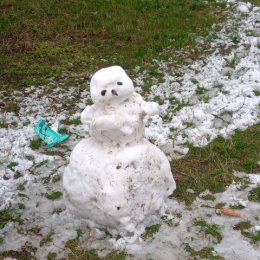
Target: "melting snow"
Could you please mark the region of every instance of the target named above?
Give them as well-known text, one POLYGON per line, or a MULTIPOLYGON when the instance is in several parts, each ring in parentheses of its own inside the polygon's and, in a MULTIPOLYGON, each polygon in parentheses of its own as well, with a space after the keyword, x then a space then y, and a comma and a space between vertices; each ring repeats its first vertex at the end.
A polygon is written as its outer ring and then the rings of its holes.
MULTIPOLYGON (((71 138, 60 146, 51 150, 42 147, 38 150, 31 150, 30 143, 34 137, 33 124, 41 117, 53 124, 57 120, 76 119, 89 99, 89 91, 82 91, 76 86, 66 89, 58 86, 54 88, 55 81, 45 86, 27 88, 25 93, 14 92, 10 99, 21 105, 19 116, 12 113, 1 113, 1 120, 8 124, 8 128, 0 128, 0 211, 9 206, 16 209, 15 214, 21 214, 24 223, 8 222, 0 232, 0 237, 4 237, 4 242, 0 246, 0 250, 18 250, 25 246, 34 246, 37 250, 35 254, 37 259, 46 259, 49 252, 57 252, 59 259, 67 255, 64 245, 66 241, 76 236, 76 229, 80 227, 84 233, 82 245, 99 249, 125 248, 133 256, 128 259, 189 259, 189 253, 184 250, 185 244, 189 244, 196 252, 206 246, 214 248, 213 254, 222 256, 227 260, 260 259, 260 249, 258 244, 250 244, 250 240, 242 236, 241 232, 233 229, 234 225, 241 221, 250 221, 255 230, 259 230, 259 217, 260 207, 259 203, 248 201, 248 191, 259 184, 259 174, 249 175, 251 183, 244 191, 239 183, 233 183, 224 193, 216 194, 216 201, 204 201, 199 196, 189 209, 184 204, 171 200, 167 202, 173 226, 163 223, 158 233, 152 238, 145 241, 138 239, 130 243, 125 239, 116 240, 107 238, 90 242, 87 229, 81 221, 76 220, 66 213, 63 198, 51 200, 46 197, 54 191, 59 192, 63 190, 60 180, 72 149, 82 137, 78 135, 84 128, 80 125, 76 126, 71 124, 67 127, 71 134, 71 138), (211 236, 207 236, 192 224, 197 219, 205 219, 208 223, 217 225, 223 237, 222 241, 218 244, 211 236), (224 201, 227 205, 240 204, 244 206, 239 219, 218 215, 215 211, 215 205, 224 201), (39 246, 40 242, 53 230, 53 241, 39 246), (73 116, 67 114, 72 100, 73 116)), ((164 62, 156 61, 164 77, 164 82, 154 86, 146 98, 153 101, 158 95, 163 101, 160 118, 156 116, 147 122, 146 135, 157 143, 172 158, 179 158, 188 152, 187 143, 202 147, 220 135, 227 137, 233 134, 235 129, 244 129, 259 122, 259 106, 260 96, 255 95, 260 91, 259 45, 260 15, 260 8, 247 4, 229 0, 231 15, 211 44, 211 54, 184 66, 180 66, 173 72, 171 68, 174 61, 164 62)), ((137 89, 141 90, 144 74, 136 79, 137 89)), ((203 39, 198 39, 198 46, 203 43, 203 39)))
MULTIPOLYGON (((223 26, 222 30, 217 34, 216 38, 211 44, 211 54, 186 66, 181 66, 175 73, 167 69, 173 62, 157 62, 164 76, 164 82, 153 86, 150 94, 148 95, 148 99, 153 100, 157 95, 165 102, 161 107, 161 116, 167 115, 170 119, 169 122, 162 122, 161 117, 155 117, 148 123, 149 127, 146 132, 147 136, 155 140, 159 145, 169 147, 169 141, 171 147, 184 147, 183 144, 186 141, 196 146, 205 146, 211 141, 219 135, 227 137, 234 133, 235 129, 245 130, 249 126, 259 122, 259 105, 260 97, 255 94, 260 89, 260 51, 259 46, 260 42, 259 35, 259 8, 255 7, 248 17, 244 19, 236 13, 223 26), (173 102, 184 106, 179 111, 175 112, 173 102), (235 36, 239 36, 240 41, 238 45, 232 41, 235 36), (175 140, 169 140, 169 134, 173 135, 175 140), (234 31, 234 25, 238 31, 234 31), (228 52, 225 56, 222 52, 228 52), (187 139, 182 138, 187 135, 187 139), (169 102, 170 98, 174 101, 169 102), (179 78, 180 73, 183 76, 179 78), (226 51, 230 48, 230 52, 226 51)), ((172 148, 171 157, 174 158, 187 153, 187 149, 179 150, 177 155, 172 148)), ((238 6, 245 5, 241 2, 238 6)))

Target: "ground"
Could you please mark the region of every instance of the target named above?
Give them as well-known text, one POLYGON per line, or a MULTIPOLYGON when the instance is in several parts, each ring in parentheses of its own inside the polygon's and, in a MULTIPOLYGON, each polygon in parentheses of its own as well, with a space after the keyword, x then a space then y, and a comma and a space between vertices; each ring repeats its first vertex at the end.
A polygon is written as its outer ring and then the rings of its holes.
POLYGON ((260 25, 259 2, 245 3, 230 0, 214 2, 186 1, 179 5, 176 1, 167 1, 168 12, 174 12, 175 16, 171 16, 165 10, 166 6, 159 1, 130 1, 131 5, 125 12, 138 18, 125 28, 116 25, 116 20, 108 19, 107 27, 99 28, 112 13, 121 21, 125 19, 122 10, 122 1, 111 1, 117 8, 106 9, 100 4, 84 7, 69 0, 59 10, 55 1, 30 5, 28 1, 5 1, 0 6, 0 11, 3 15, 0 20, 1 34, 4 40, 1 46, 1 71, 0 110, 0 259, 209 259, 260 259, 260 188, 259 152, 260 142, 259 107, 260 79, 259 56, 260 45, 259 36, 260 25), (146 136, 166 153, 171 162, 173 174, 178 188, 168 201, 168 214, 149 227, 140 239, 113 237, 109 234, 96 240, 86 226, 67 212, 63 198, 62 175, 73 147, 88 134, 80 123, 79 116, 86 105, 91 103, 89 92, 89 79, 97 68, 117 63, 126 68, 133 79, 137 90, 147 100, 158 102, 161 106, 160 115, 146 120, 146 136), (60 132, 71 134, 69 140, 50 150, 34 135, 33 126, 41 117, 51 124, 59 119, 61 127, 60 132), (240 213, 240 217, 231 217, 221 213, 221 208, 227 208, 240 213), (45 31, 41 35, 42 30, 39 10, 44 10, 45 31), (82 28, 91 21, 95 30, 83 33, 82 28), (148 16, 154 15, 158 18, 154 25, 148 16), (20 16, 26 6, 27 16, 20 16), (92 14, 84 18, 89 7, 92 14), (157 28, 153 30, 145 30, 146 26, 157 28), (134 34, 135 27, 142 32, 134 34), (107 50, 105 43, 113 46, 107 50), (11 25, 12 18, 16 27, 11 25))

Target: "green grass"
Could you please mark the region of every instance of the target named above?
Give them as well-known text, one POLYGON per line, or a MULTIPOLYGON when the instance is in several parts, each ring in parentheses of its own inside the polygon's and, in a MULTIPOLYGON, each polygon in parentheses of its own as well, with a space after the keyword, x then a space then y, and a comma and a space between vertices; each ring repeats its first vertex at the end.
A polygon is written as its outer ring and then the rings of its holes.
POLYGON ((20 107, 18 103, 10 101, 11 102, 7 102, 5 105, 5 111, 8 112, 12 112, 16 114, 18 114, 20 110, 20 107))
POLYGON ((4 121, 6 120, 1 119, 0 124, 0 128, 8 128, 8 124, 4 121))
POLYGON ((172 219, 170 219, 166 216, 162 216, 161 219, 166 225, 171 226, 176 226, 179 224, 176 223, 175 225, 172 221, 172 219))
POLYGON ((250 2, 257 6, 260 6, 260 0, 250 0, 252 1, 248 1, 250 2))
POLYGON ((241 231, 241 234, 245 237, 249 239, 252 244, 256 244, 256 243, 260 242, 260 231, 258 231, 254 233, 247 231, 241 231))
POLYGON ((14 178, 15 179, 17 179, 21 177, 22 176, 22 172, 21 174, 18 170, 16 173, 15 171, 14 178))
POLYGON ((252 227, 252 225, 250 221, 243 221, 238 223, 232 228, 235 230, 241 230, 239 231, 243 230, 242 231, 246 229, 248 229, 252 227))
POLYGON ((246 208, 242 205, 240 204, 233 204, 235 205, 230 205, 230 209, 234 209, 239 210, 246 208))
POLYGON ((52 183, 53 183, 57 182, 61 180, 61 176, 57 174, 53 176, 52 179, 52 183))
POLYGON ((45 195, 47 199, 52 200, 56 200, 61 198, 62 196, 62 192, 56 191, 52 192, 51 194, 47 194, 45 195))
POLYGON ((252 228, 252 225, 250 221, 243 221, 238 223, 232 228, 235 230, 239 230, 243 236, 249 239, 251 243, 255 244, 256 243, 260 242, 260 232, 258 231, 254 232, 249 232, 248 229, 252 228))
POLYGON ((194 220, 194 225, 200 227, 202 232, 206 233, 205 234, 205 235, 209 235, 216 239, 217 243, 220 243, 222 239, 222 236, 217 226, 213 224, 208 224, 206 221, 202 220, 196 220, 195 222, 194 220))
POLYGON ((207 194, 209 195, 202 196, 200 197, 201 199, 213 201, 216 200, 215 196, 211 194, 207 194))
POLYGON ((61 177, 61 176, 56 173, 56 171, 51 171, 48 176, 42 177, 41 180, 43 184, 55 183, 56 182, 60 181, 61 177))
POLYGON ((55 234, 53 230, 51 230, 47 235, 47 236, 42 239, 41 238, 40 245, 41 246, 42 246, 46 244, 51 243, 53 240, 53 238, 52 238, 54 234, 55 234))
POLYGON ((7 168, 12 170, 13 171, 15 170, 13 168, 19 165, 17 162, 10 162, 7 166, 7 168))
POLYGON ((25 182, 21 183, 17 186, 17 190, 22 191, 26 190, 25 189, 25 186, 27 182, 28 181, 23 181, 25 182))
MULTIPOLYGON (((185 0, 181 1, 175 0, 135 0, 125 1, 121 0, 101 1, 85 1, 81 0, 77 1, 69 0, 63 1, 53 0, 47 1, 41 0, 37 1, 21 0, 2 0, 0 6, 1 13, 0 24, 0 38, 2 39, 0 47, 0 71, 1 85, 6 86, 20 87, 32 84, 40 84, 45 82, 47 77, 60 77, 63 71, 72 72, 92 72, 101 67, 113 64, 119 64, 131 71, 137 64, 149 69, 153 58, 167 59, 174 55, 175 51, 186 46, 193 48, 196 44, 195 39, 197 35, 204 36, 208 34, 212 24, 217 23, 224 18, 223 11, 224 5, 211 1, 207 4, 200 0, 185 0)), ((151 69, 150 74, 157 77, 156 71, 151 69)))
POLYGON ((3 229, 8 222, 18 222, 20 225, 23 222, 20 215, 14 211, 16 210, 10 207, 0 211, 0 229, 3 229))
POLYGON ((43 166, 48 164, 48 160, 44 160, 40 162, 33 165, 35 166, 32 167, 36 168, 39 168, 43 166))
POLYGON ((200 250, 197 251, 192 248, 189 244, 185 244, 185 250, 191 254, 189 255, 193 258, 191 259, 199 259, 216 260, 224 260, 224 258, 220 256, 214 254, 214 249, 211 247, 205 247, 200 250))
POLYGON ((151 237, 159 231, 161 225, 160 224, 156 224, 145 228, 145 232, 140 236, 145 240, 151 237))
POLYGON ((202 95, 206 93, 207 93, 207 89, 206 89, 203 87, 198 86, 196 89, 196 91, 195 91, 197 95, 202 95))
MULTIPOLYGON (((219 192, 223 192, 227 186, 234 180, 233 171, 236 170, 249 173, 259 171, 259 165, 256 163, 259 161, 260 143, 260 123, 243 131, 237 130, 231 138, 226 140, 224 138, 220 137, 211 142, 208 146, 202 148, 190 147, 190 150, 187 156, 182 159, 173 161, 171 162, 173 174, 177 184, 177 188, 172 196, 178 199, 183 200, 188 204, 192 203, 198 194, 207 189, 214 193, 219 192), (186 190, 190 188, 194 190, 195 194, 189 194, 186 190)), ((257 189, 251 192, 251 198, 258 198, 257 189)))
POLYGON ((15 259, 20 260, 36 260, 36 259, 32 254, 29 249, 25 248, 23 248, 19 251, 12 250, 1 252, 0 253, 0 258, 1 260, 7 258, 15 259))
POLYGON ((60 134, 69 134, 69 133, 68 129, 64 128, 60 128, 59 131, 60 134))
POLYGON ((79 117, 77 118, 62 120, 61 122, 62 124, 67 125, 75 125, 76 126, 81 124, 81 121, 79 117))
POLYGON ((82 260, 80 259, 89 260, 125 260, 127 255, 126 255, 125 251, 113 251, 105 256, 103 257, 99 257, 97 251, 94 249, 79 249, 77 250, 73 249, 73 253, 70 253, 68 257, 68 260, 82 260))
POLYGON ((60 208, 57 208, 53 209, 53 210, 51 214, 56 214, 58 215, 64 210, 60 208))
POLYGON ((36 150, 40 148, 41 147, 41 143, 42 143, 41 139, 33 139, 35 140, 31 140, 30 144, 30 148, 33 150, 36 150))
POLYGON ((105 256, 103 257, 99 257, 99 256, 96 249, 92 249, 80 248, 79 244, 79 240, 82 233, 81 230, 77 230, 77 235, 75 239, 70 240, 66 242, 65 248, 67 248, 68 252, 68 257, 65 259, 70 260, 83 260, 81 259, 88 260, 125 260, 127 259, 127 255, 125 251, 121 250, 122 251, 116 251, 116 250, 109 253, 105 256))
POLYGON ((19 203, 18 206, 18 208, 22 210, 26 208, 26 207, 23 203, 19 203))
POLYGON ((260 202, 260 187, 256 187, 252 189, 249 191, 249 200, 257 202, 260 202))
POLYGON ((57 253, 53 252, 49 252, 47 256, 47 260, 55 260, 57 256, 57 253))

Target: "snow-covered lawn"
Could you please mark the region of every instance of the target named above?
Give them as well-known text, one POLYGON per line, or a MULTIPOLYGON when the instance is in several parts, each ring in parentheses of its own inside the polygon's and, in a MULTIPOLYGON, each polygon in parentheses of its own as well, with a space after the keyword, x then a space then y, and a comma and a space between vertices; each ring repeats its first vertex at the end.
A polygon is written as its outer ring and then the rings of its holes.
MULTIPOLYGON (((63 83, 50 80, 49 84, 42 86, 30 86, 25 92, 13 91, 11 99, 20 106, 19 114, 1 111, 0 148, 0 250, 0 260, 5 256, 22 259, 66 259, 70 249, 64 249, 66 242, 76 237, 79 227, 83 233, 79 242, 85 248, 96 248, 103 255, 113 250, 125 250, 129 259, 222 259, 255 260, 260 259, 259 227, 260 223, 260 202, 248 201, 249 191, 260 186, 260 173, 248 175, 236 173, 236 181, 222 193, 214 194, 215 200, 202 199, 203 195, 210 194, 207 190, 189 206, 172 199, 168 201, 169 213, 168 219, 160 220, 161 225, 158 232, 146 240, 138 239, 134 242, 123 238, 117 240, 108 236, 95 240, 85 226, 66 211, 62 194, 63 190, 61 179, 71 151, 83 136, 79 136, 84 130, 78 119, 81 112, 90 99, 87 84, 85 91, 78 87, 63 88, 63 83), (52 123, 57 119, 61 121, 63 126, 71 135, 70 139, 53 149, 49 149, 33 141, 36 137, 33 131, 33 125, 41 117, 52 123), (220 203, 226 203, 226 206, 238 205, 242 217, 234 218, 217 214, 220 203), (240 222, 248 222, 244 227, 236 226, 240 222)), ((259 122, 260 78, 260 8, 229 0, 229 18, 218 33, 211 35, 211 45, 203 57, 195 61, 189 60, 185 66, 174 66, 174 57, 168 62, 156 61, 163 76, 163 80, 152 87, 150 93, 143 93, 142 86, 147 76, 146 72, 139 73, 139 77, 135 79, 137 90, 144 95, 147 100, 158 100, 161 104, 161 114, 148 121, 146 135, 162 148, 169 157, 175 159, 183 156, 188 152, 187 143, 197 146, 205 146, 219 135, 226 137, 233 134, 235 129, 244 129, 259 122)), ((204 48, 205 39, 199 38, 197 48, 204 48)), ((76 75, 83 80, 90 75, 76 75)), ((5 91, 0 91, 2 98, 6 95, 5 91)))

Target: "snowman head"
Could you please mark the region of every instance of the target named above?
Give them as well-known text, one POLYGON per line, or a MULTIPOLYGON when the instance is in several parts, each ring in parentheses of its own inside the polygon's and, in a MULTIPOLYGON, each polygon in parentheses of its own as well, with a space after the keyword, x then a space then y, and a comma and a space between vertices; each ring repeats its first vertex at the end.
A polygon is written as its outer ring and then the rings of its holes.
POLYGON ((134 92, 134 88, 132 80, 128 76, 124 70, 119 66, 113 66, 111 67, 103 68, 95 73, 92 78, 90 84, 90 89, 91 97, 95 105, 96 104, 101 104, 106 105, 110 104, 114 105, 122 102, 129 98, 134 92))

